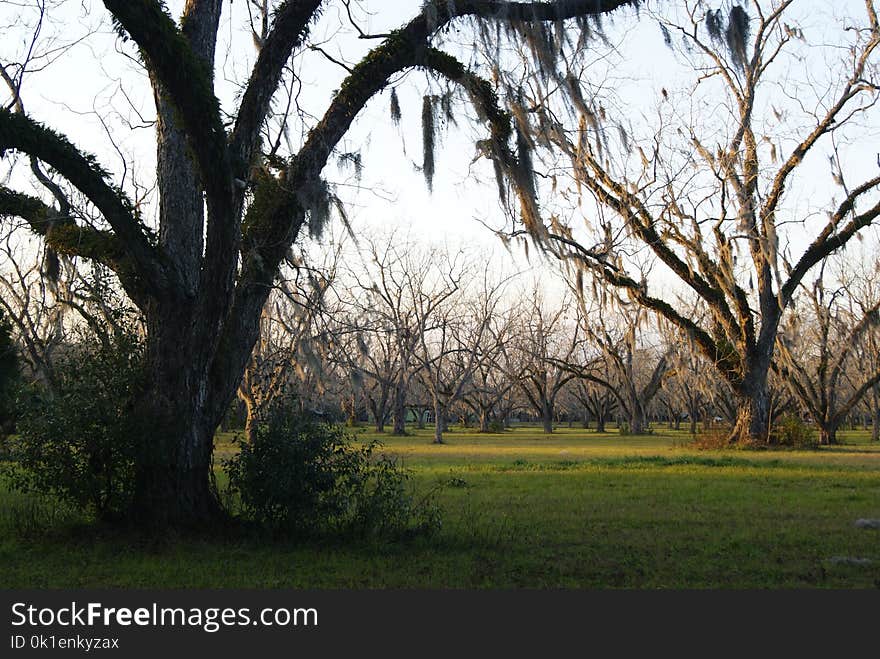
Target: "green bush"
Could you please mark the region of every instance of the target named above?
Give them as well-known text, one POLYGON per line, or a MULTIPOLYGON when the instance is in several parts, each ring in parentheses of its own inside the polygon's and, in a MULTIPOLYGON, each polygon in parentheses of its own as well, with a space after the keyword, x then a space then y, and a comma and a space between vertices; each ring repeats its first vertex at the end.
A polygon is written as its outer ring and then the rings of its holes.
POLYGON ((70 347, 54 364, 55 381, 52 389, 34 387, 22 390, 18 402, 17 436, 9 445, 11 461, 2 468, 14 490, 54 496, 75 508, 105 519, 117 519, 127 508, 132 496, 135 441, 137 433, 132 420, 131 405, 142 382, 143 349, 135 336, 118 336, 102 343, 90 338, 70 347))
POLYGON ((273 532, 300 537, 323 535, 349 535, 389 539, 435 530, 439 525, 439 510, 427 499, 417 503, 408 486, 409 475, 392 458, 377 454, 378 442, 356 447, 340 427, 317 421, 296 411, 298 406, 289 402, 285 404, 275 404, 265 415, 252 444, 239 439, 240 453, 222 462, 229 479, 227 499, 239 501, 241 516, 273 532))
POLYGON ((502 421, 496 419, 490 421, 488 425, 488 431, 491 433, 502 433, 506 430, 502 421))
POLYGON ((792 414, 786 414, 773 424, 770 437, 771 443, 780 446, 799 448, 812 448, 817 446, 817 441, 815 435, 811 426, 802 420, 799 416, 792 414))
POLYGON ((20 368, 16 344, 12 336, 12 326, 0 308, 0 452, 3 451, 6 436, 13 431, 16 417, 15 398, 20 382, 20 368))

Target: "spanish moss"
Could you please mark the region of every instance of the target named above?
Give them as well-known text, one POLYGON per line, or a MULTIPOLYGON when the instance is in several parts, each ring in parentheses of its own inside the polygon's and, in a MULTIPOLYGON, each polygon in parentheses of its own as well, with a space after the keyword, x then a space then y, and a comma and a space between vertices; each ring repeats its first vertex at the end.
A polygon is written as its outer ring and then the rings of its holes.
POLYGON ((433 181, 435 170, 435 137, 436 133, 434 107, 434 102, 431 96, 426 95, 423 99, 422 120, 423 142, 423 172, 429 191, 433 192, 433 181))
POLYGON ((392 87, 390 101, 390 116, 395 126, 399 126, 400 122, 402 118, 402 114, 398 96, 395 88, 392 87))

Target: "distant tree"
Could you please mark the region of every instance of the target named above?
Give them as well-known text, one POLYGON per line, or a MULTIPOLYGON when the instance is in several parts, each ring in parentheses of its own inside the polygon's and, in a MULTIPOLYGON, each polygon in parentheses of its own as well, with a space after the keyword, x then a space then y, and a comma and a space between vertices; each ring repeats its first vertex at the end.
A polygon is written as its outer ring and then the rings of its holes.
POLYGON ((521 375, 517 368, 516 353, 514 348, 516 327, 515 318, 519 310, 518 305, 508 309, 497 310, 491 317, 479 347, 481 357, 474 370, 471 386, 463 393, 462 400, 477 417, 479 432, 490 432, 490 425, 493 421, 502 424, 509 413, 509 401, 521 375))
POLYGON ((593 306, 583 294, 578 294, 578 324, 589 346, 598 351, 597 355, 585 364, 568 367, 579 377, 603 386, 615 396, 618 410, 626 420, 631 434, 641 434, 648 431, 648 409, 663 385, 664 379, 670 375, 670 352, 661 347, 659 352, 644 341, 644 324, 648 316, 646 310, 616 297, 616 291, 606 292, 593 306))
POLYGON ((580 337, 577 326, 571 324, 572 299, 566 298, 556 304, 550 303, 536 283, 524 300, 517 334, 522 363, 518 382, 520 390, 531 407, 532 411, 541 421, 544 434, 552 434, 556 403, 566 385, 577 376, 566 367, 571 364, 580 344, 580 337))
POLYGON ((421 291, 412 291, 413 309, 422 329, 414 354, 421 381, 432 399, 435 425, 434 443, 441 444, 448 419, 447 415, 454 405, 461 401, 467 390, 473 387, 473 378, 481 363, 494 358, 494 351, 485 351, 492 321, 496 314, 504 284, 491 281, 488 266, 484 266, 478 285, 470 287, 469 296, 446 297, 443 304, 436 304, 436 298, 421 291))
POLYGON ((807 410, 820 432, 820 444, 837 444, 837 431, 863 398, 880 380, 880 368, 853 369, 853 362, 857 357, 859 348, 873 333, 880 321, 880 300, 854 316, 848 312, 845 287, 828 285, 823 279, 824 268, 810 287, 802 287, 800 304, 788 317, 778 344, 779 366, 780 374, 803 408, 807 410))
POLYGON ((296 398, 302 404, 308 404, 309 396, 303 393, 322 390, 325 365, 326 334, 322 330, 321 320, 323 300, 335 276, 335 265, 327 263, 321 270, 302 270, 297 273, 302 276, 288 281, 280 281, 265 305, 260 320, 260 333, 237 390, 237 396, 244 403, 246 412, 245 435, 250 443, 257 437, 257 426, 267 410, 278 400, 295 394, 298 382, 307 384, 296 398))

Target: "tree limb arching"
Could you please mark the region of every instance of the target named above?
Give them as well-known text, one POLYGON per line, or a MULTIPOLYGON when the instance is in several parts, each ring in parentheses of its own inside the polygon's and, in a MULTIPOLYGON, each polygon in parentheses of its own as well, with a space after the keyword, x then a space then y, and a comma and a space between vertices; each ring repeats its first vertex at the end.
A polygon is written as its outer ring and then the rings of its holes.
MULTIPOLYGON (((168 291, 176 284, 175 277, 163 263, 159 251, 151 242, 134 206, 123 192, 108 182, 108 174, 97 163, 94 157, 83 153, 63 137, 22 114, 0 109, 0 151, 11 149, 19 150, 50 165, 86 196, 102 214, 110 225, 116 238, 115 244, 124 249, 142 282, 142 289, 154 294, 168 291)), ((73 248, 74 243, 68 242, 68 249, 73 248)))

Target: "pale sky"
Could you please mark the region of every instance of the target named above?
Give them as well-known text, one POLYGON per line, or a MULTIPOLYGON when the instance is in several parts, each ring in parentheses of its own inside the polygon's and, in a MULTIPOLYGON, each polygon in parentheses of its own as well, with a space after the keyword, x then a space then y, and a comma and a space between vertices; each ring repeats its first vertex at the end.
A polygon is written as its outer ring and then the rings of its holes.
MULTIPOLYGON (((491 253, 504 254, 499 242, 477 219, 497 227, 503 222, 491 168, 484 159, 474 163, 474 140, 486 136, 465 120, 447 130, 439 141, 434 191, 431 195, 416 167, 423 161, 420 126, 421 96, 429 87, 425 74, 411 71, 398 87, 404 117, 399 129, 389 122, 389 93, 380 95, 363 111, 341 148, 362 153, 363 177, 357 186, 351 175, 337 174, 328 166, 327 177, 340 183, 338 192, 347 202, 354 230, 372 233, 397 226, 429 242, 477 245, 491 253)), ((134 197, 132 181, 148 186, 154 175, 155 157, 152 127, 130 129, 124 122, 139 123, 138 113, 149 121, 154 113, 150 89, 138 64, 118 52, 132 53, 130 47, 120 45, 99 2, 50 2, 50 21, 41 35, 59 45, 74 42, 94 30, 99 31, 60 56, 39 62, 47 66, 25 78, 22 94, 28 113, 66 135, 82 149, 94 153, 134 197), (116 144, 110 142, 100 120, 106 123, 116 144)), ((657 106, 660 88, 676 89, 685 84, 681 68, 664 44, 656 23, 643 14, 641 21, 624 21, 622 16, 605 29, 627 59, 613 69, 621 91, 620 111, 633 122, 657 106)), ((255 54, 245 31, 245 0, 228 4, 221 26, 221 43, 217 57, 217 91, 225 107, 234 109, 234 87, 228 81, 245 79, 255 54), (231 38, 235 48, 226 48, 231 38)), ((316 53, 309 53, 298 72, 303 82, 301 104, 313 114, 320 115, 345 72, 316 53)), ((339 8, 332 4, 311 34, 331 56, 352 61, 377 42, 356 39, 349 28, 340 31, 339 8)), ((366 31, 384 32, 405 22, 419 11, 421 0, 365 0, 361 15, 366 31)), ((793 191, 791 207, 801 216, 819 211, 833 190, 822 153, 809 164, 815 171, 808 188, 793 191)), ((799 13, 808 39, 821 40, 831 12, 854 11, 863 6, 861 0, 847 0, 833 4, 812 0, 802 1, 799 13)), ((19 23, 17 4, 1 3, 0 26, 10 37, 0 44, 0 56, 6 62, 20 59, 30 35, 19 23)), ((874 141, 866 141, 851 157, 854 168, 874 167, 874 141)), ((23 161, 8 180, 17 184, 28 171, 23 161)), ((168 3, 175 16, 183 3, 178 0, 168 3)), ((808 72, 821 81, 821 70, 808 72)), ((655 2, 647 6, 660 7, 666 3, 655 2)))

